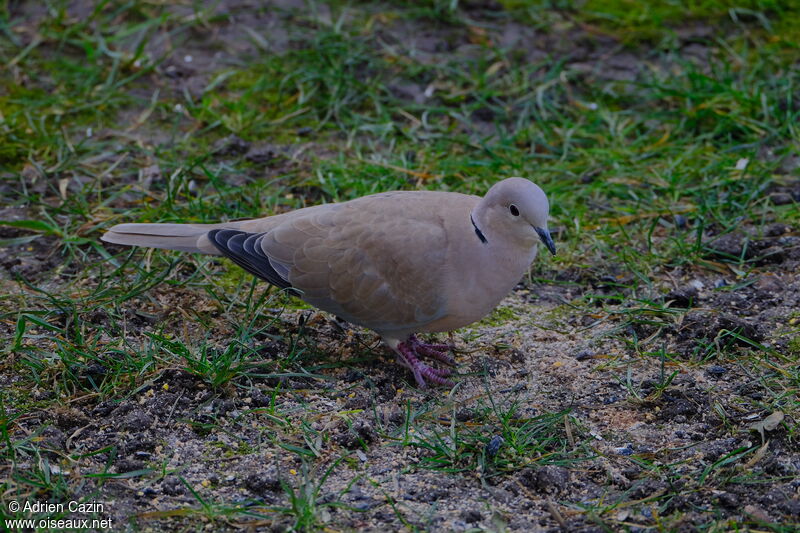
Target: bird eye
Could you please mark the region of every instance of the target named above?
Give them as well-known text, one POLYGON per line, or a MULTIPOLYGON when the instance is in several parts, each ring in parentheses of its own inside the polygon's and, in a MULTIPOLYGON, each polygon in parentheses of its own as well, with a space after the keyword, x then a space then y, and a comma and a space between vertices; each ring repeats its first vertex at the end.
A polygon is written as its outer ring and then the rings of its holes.
POLYGON ((512 203, 509 207, 509 209, 512 215, 515 216, 519 216, 520 213, 519 212, 518 208, 513 204, 512 203))

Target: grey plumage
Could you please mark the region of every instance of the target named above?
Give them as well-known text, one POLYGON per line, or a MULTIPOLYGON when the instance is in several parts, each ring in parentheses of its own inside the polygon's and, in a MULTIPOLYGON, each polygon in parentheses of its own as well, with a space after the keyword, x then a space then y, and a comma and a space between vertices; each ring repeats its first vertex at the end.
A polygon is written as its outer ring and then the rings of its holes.
POLYGON ((495 184, 484 198, 456 193, 425 191, 396 191, 371 195, 346 202, 315 206, 264 218, 216 224, 120 224, 109 229, 102 239, 110 243, 161 248, 226 256, 249 272, 283 289, 293 289, 308 303, 379 333, 421 384, 437 372, 398 350, 416 332, 450 331, 469 324, 488 314, 520 279, 536 255, 536 243, 541 240, 555 253, 547 228, 548 201, 541 189, 527 179, 511 178, 495 184))

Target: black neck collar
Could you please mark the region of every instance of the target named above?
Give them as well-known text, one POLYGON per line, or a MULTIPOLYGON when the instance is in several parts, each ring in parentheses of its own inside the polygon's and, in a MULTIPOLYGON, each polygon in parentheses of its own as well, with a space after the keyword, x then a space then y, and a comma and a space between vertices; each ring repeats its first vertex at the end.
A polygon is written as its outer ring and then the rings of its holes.
POLYGON ((472 216, 472 214, 470 214, 470 220, 473 226, 475 232, 480 241, 484 244, 488 242, 482 231, 479 229, 474 220, 472 216))

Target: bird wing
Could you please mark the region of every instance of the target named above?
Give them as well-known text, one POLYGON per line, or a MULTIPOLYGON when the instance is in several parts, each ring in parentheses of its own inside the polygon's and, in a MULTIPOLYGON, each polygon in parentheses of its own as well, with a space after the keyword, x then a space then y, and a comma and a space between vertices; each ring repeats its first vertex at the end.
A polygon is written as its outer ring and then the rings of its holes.
POLYGON ((305 301, 350 321, 380 332, 415 328, 442 317, 445 312, 445 297, 443 290, 448 245, 447 232, 441 212, 443 200, 459 200, 445 193, 395 192, 370 196, 340 204, 331 204, 281 215, 279 220, 263 219, 262 229, 253 223, 246 232, 234 230, 217 230, 208 236, 222 253, 250 272, 279 287, 295 289, 305 301))

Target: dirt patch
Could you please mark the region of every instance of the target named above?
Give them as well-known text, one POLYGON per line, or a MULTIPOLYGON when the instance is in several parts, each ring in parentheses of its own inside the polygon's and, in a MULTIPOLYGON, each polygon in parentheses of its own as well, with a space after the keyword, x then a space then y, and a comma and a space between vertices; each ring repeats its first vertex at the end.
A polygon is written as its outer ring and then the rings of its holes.
MULTIPOLYGON (((14 423, 15 436, 36 442, 41 454, 20 453, 16 470, 82 481, 69 496, 107 502, 106 515, 118 523, 158 529, 193 528, 211 519, 213 526, 286 531, 306 507, 320 526, 356 530, 427 530, 596 531, 595 512, 618 527, 655 528, 665 516, 676 530, 697 530, 718 514, 733 521, 797 521, 800 466, 795 420, 789 417, 763 435, 752 426, 792 399, 773 380, 797 362, 797 338, 787 333, 800 308, 800 228, 785 224, 753 225, 745 220, 735 232, 711 227, 700 236, 704 265, 666 267, 643 289, 626 265, 609 262, 546 272, 517 286, 495 316, 455 334, 459 375, 454 390, 419 390, 370 334, 311 310, 241 303, 260 299, 261 290, 231 289, 221 263, 199 263, 192 259, 151 264, 151 256, 135 256, 136 273, 112 281, 131 286, 132 297, 102 300, 109 258, 78 237, 66 261, 59 238, 44 235, 0 250, 0 283, 6 298, 0 336, 15 340, 20 323, 27 328, 14 355, 0 361, 0 388, 15 392, 23 381, 16 369, 42 370, 24 357, 29 346, 54 355, 56 346, 77 355, 52 363, 70 383, 63 386, 46 371, 14 423), (26 299, 55 312, 46 332, 36 312, 24 325, 16 302, 26 299), (123 398, 104 389, 120 360, 129 360, 123 398), (248 322, 268 324, 243 340, 237 336, 248 322), (217 285, 237 295, 210 298, 217 285), (244 356, 225 359, 238 348, 244 356)), ((436 108, 461 103, 473 106, 457 125, 477 140, 497 135, 514 122, 517 110, 471 100, 428 72, 431 65, 474 62, 486 47, 499 45, 498 59, 485 68, 504 69, 507 58, 543 66, 531 72, 533 87, 545 80, 552 62, 564 62, 564 92, 553 98, 575 98, 583 85, 637 81, 645 70, 693 63, 703 72, 712 54, 709 26, 693 23, 676 30, 676 57, 654 61, 652 49, 632 50, 613 37, 565 19, 556 27, 535 27, 501 17, 502 5, 494 2, 465 2, 470 23, 392 18, 390 6, 365 6, 378 28, 364 38, 392 60, 419 62, 417 77, 394 77, 385 90, 404 104, 436 108)), ((162 28, 145 47, 158 64, 134 96, 146 101, 155 88, 197 100, 225 67, 307 45, 306 3, 219 2, 204 34, 195 29, 162 28)), ((334 158, 345 143, 332 150, 303 127, 296 143, 225 136, 211 144, 209 154, 231 168, 241 163, 247 170, 218 178, 233 186, 309 170, 310 155, 334 158)), ((124 137, 140 148, 141 167, 114 178, 128 187, 103 207, 131 206, 166 188, 171 176, 146 154, 165 140, 134 129, 124 137)), ((60 207, 59 178, 66 179, 66 194, 77 194, 90 184, 107 186, 112 177, 40 176, 31 165, 20 174, 26 190, 60 207)), ((786 178, 763 192, 776 207, 800 202, 800 182, 786 178)), ((295 184, 285 192, 312 204, 332 199, 317 183, 295 184)), ((33 27, 46 14, 31 3, 14 3, 10 12, 33 27)), ((0 210, 2 220, 36 220, 38 213, 24 206, 0 210)), ((57 499, 66 493, 46 484, 31 490, 30 498, 57 499)), ((26 237, 26 230, 0 226, 0 240, 26 237)), ((181 19, 194 11, 182 3, 169 12, 181 19)), ((798 170, 794 155, 781 164, 786 175, 798 170)), ((671 220, 679 231, 692 226, 681 214, 671 220)), ((135 124, 141 108, 120 117, 123 124, 135 124)), ((321 5, 317 16, 334 24, 332 11, 321 5)), ((114 155, 105 152, 93 163, 111 166, 114 155)), ((599 176, 591 170, 579 179, 588 185, 599 176)), ((76 3, 67 10, 70 17, 85 16, 76 3)), ((118 130, 96 133, 116 139, 118 130)))
MULTIPOLYGON (((778 271, 734 291, 721 291, 704 278, 693 278, 693 300, 700 310, 686 312, 681 323, 660 333, 668 348, 696 362, 689 366, 675 366, 679 374, 661 394, 653 394, 659 387, 658 360, 643 360, 625 346, 624 336, 607 336, 617 321, 589 328, 566 325, 573 317, 559 313, 532 326, 526 317, 469 330, 485 339, 457 345, 478 350, 459 356, 460 368, 466 372, 441 414, 448 421, 451 406, 459 424, 475 424, 483 400, 489 395, 518 402, 523 417, 569 409, 581 427, 574 427, 574 438, 586 440, 598 456, 572 465, 531 465, 487 482, 469 471, 454 476, 422 467, 432 451, 424 446, 393 446, 410 426, 404 405, 420 406, 441 392, 403 387, 403 379, 380 351, 352 368, 319 370, 329 381, 283 378, 250 379, 250 387, 216 389, 186 369, 176 368, 155 374, 127 400, 96 403, 89 397, 57 412, 32 413, 19 423, 28 432, 39 435, 51 457, 82 457, 69 463, 71 468, 124 476, 101 487, 86 486, 85 493, 113 502, 112 516, 121 523, 137 515, 146 523, 192 523, 192 519, 145 519, 155 512, 195 505, 194 491, 214 501, 243 502, 256 506, 282 506, 287 501, 284 487, 300 484, 303 475, 319 482, 325 460, 315 466, 270 444, 275 432, 302 447, 305 438, 320 455, 352 460, 352 469, 335 469, 320 488, 317 503, 340 501, 347 506, 327 508, 322 520, 346 528, 401 528, 400 515, 425 528, 448 530, 491 526, 501 520, 511 530, 533 530, 554 527, 553 500, 569 528, 588 528, 577 508, 594 499, 644 500, 674 493, 665 510, 685 513, 687 522, 703 519, 696 508, 717 503, 735 516, 743 510, 737 504, 745 500, 773 521, 790 516, 797 505, 793 481, 743 489, 735 486, 726 491, 682 491, 699 467, 709 467, 732 453, 759 445, 758 435, 747 431, 761 388, 734 364, 737 351, 771 336, 781 327, 774 319, 800 303, 800 281, 794 272, 778 271), (744 317, 726 302, 722 313, 712 310, 740 290, 760 306, 758 312, 744 317), (673 472, 678 478, 655 478, 638 464, 643 459, 684 466, 673 472), (732 359, 704 359, 697 347, 721 342, 726 332, 737 334, 722 352, 732 359), (268 412, 290 413, 284 423, 311 423, 306 432, 298 434, 274 424, 268 412), (610 358, 633 369, 626 386, 620 373, 603 363, 610 358), (752 407, 728 413, 731 419, 723 421, 714 405, 752 407), (274 405, 273 389, 279 384, 285 391, 274 405), (125 479, 124 475, 151 471, 149 475, 125 479), (402 509, 402 514, 392 511, 388 501, 402 509)), ((770 435, 769 455, 752 468, 792 478, 800 472, 796 446, 780 428, 770 435)), ((333 360, 343 357, 341 330, 321 316, 308 324, 314 337, 333 360)), ((501 306, 518 309, 530 294, 561 292, 558 285, 522 285, 501 306)), ((191 294, 174 295, 143 312, 162 321, 173 321, 168 310, 191 294)), ((272 343, 260 351, 265 363, 288 356, 286 343, 272 343)), ((536 309, 544 316, 561 308, 542 299, 536 309)), ((646 506, 620 512, 616 519, 646 513, 646 506)), ((509 444, 494 439, 498 454, 509 453, 509 444)), ((133 321, 131 327, 151 329, 152 323, 133 321)), ((483 426, 488 444, 492 428, 483 426)))

